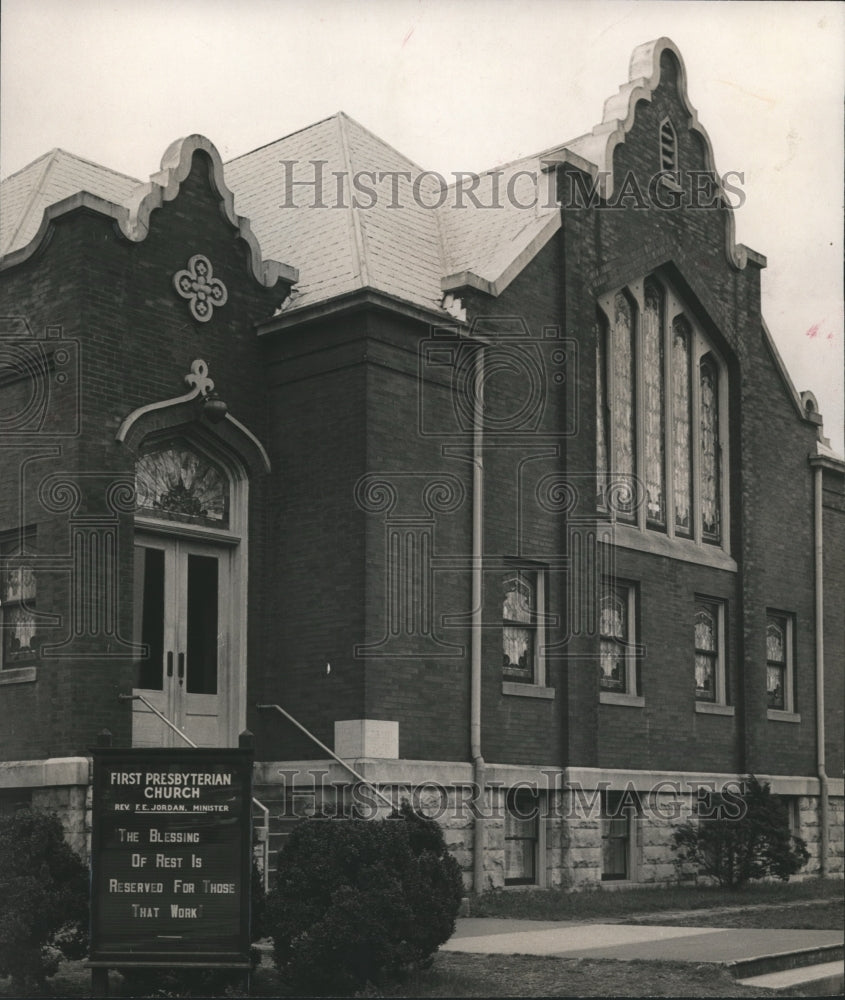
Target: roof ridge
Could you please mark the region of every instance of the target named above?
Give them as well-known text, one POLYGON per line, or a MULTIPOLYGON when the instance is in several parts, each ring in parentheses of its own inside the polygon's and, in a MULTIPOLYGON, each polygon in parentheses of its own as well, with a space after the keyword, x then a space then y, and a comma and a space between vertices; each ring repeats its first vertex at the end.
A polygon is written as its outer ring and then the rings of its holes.
POLYGON ((53 152, 62 156, 69 157, 78 162, 83 163, 115 176, 121 177, 139 184, 144 183, 141 179, 134 176, 112 168, 74 153, 58 147, 57 146, 53 152))
POLYGON ((318 126, 337 118, 343 112, 337 112, 327 116, 270 141, 237 156, 225 161, 224 165, 227 166, 234 163, 239 160, 259 152, 301 133, 306 132, 318 126))
MULTIPOLYGON (((357 267, 358 277, 362 286, 366 287, 369 283, 369 270, 366 251, 366 246, 357 210, 353 206, 351 198, 346 210, 347 218, 351 230, 353 258, 357 267)), ((347 127, 348 118, 340 111, 335 117, 337 122, 341 154, 347 178, 351 178, 353 174, 352 156, 348 140, 347 127)))
POLYGON ((425 172, 425 168, 413 160, 390 143, 382 138, 366 126, 362 124, 343 110, 341 110, 336 114, 344 119, 376 140, 380 145, 388 148, 412 167, 421 172, 425 172))
POLYGON ((56 153, 60 151, 57 146, 52 149, 47 151, 2 179, 3 184, 32 168, 42 160, 51 157, 56 153))
POLYGON ((43 158, 45 162, 37 181, 31 187, 25 200, 23 211, 19 213, 17 226, 12 231, 6 245, 2 248, 2 252, 6 253, 6 247, 13 247, 17 237, 32 211, 37 197, 41 192, 48 173, 61 150, 57 147, 27 166, 32 166, 43 158))

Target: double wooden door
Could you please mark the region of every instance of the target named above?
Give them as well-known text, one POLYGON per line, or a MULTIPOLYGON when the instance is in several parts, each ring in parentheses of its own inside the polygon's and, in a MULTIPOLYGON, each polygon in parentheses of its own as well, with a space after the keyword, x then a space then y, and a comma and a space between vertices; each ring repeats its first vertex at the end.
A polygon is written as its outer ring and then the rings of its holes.
MULTIPOLYGON (((230 678, 230 621, 229 579, 230 549, 186 538, 159 537, 136 533, 134 579, 134 640, 145 647, 145 654, 137 661, 134 694, 142 695, 198 746, 226 746, 226 696, 230 678)), ((187 744, 139 700, 133 703, 132 741, 134 746, 165 747, 187 744)))

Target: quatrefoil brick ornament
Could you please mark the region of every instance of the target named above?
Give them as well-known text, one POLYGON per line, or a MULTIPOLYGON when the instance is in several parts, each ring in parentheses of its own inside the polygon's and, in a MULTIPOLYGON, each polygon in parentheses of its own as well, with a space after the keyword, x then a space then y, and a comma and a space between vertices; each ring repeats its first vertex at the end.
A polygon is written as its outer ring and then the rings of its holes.
POLYGON ((188 301, 191 313, 197 321, 206 322, 212 318, 214 308, 224 305, 228 298, 227 289, 221 280, 213 277, 211 263, 203 254, 196 254, 189 259, 187 268, 175 273, 173 279, 174 287, 179 295, 188 301))

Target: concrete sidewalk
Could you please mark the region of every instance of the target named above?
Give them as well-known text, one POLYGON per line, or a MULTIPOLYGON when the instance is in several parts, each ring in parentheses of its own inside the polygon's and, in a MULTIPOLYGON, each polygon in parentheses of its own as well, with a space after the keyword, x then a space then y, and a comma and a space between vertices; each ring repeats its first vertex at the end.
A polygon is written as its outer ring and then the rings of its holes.
POLYGON ((440 950, 486 954, 524 954, 567 958, 648 959, 724 964, 840 944, 844 938, 841 931, 750 929, 707 927, 693 927, 538 921, 491 918, 463 918, 458 920, 456 933, 440 950))

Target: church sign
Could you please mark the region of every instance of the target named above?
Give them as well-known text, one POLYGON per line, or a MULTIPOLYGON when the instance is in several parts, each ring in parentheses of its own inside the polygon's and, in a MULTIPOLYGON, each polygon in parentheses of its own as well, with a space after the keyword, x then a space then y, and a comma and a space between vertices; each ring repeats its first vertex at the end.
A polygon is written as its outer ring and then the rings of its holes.
POLYGON ((249 964, 250 926, 252 749, 125 749, 97 748, 92 751, 94 763, 92 818, 91 926, 90 964, 113 967, 123 965, 199 965, 246 968, 249 964))

